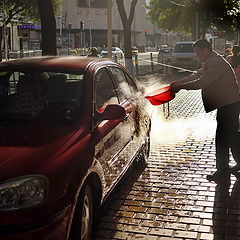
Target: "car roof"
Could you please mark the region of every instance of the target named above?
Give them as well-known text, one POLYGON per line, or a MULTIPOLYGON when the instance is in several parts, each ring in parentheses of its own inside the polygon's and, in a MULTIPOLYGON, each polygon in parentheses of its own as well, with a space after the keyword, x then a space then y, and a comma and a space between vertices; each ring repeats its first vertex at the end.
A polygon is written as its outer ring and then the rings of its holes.
POLYGON ((82 71, 86 70, 89 65, 94 64, 102 65, 107 64, 112 64, 116 65, 116 63, 112 62, 112 61, 100 58, 95 58, 76 56, 49 56, 45 57, 42 57, 24 58, 13 60, 8 61, 0 63, 0 70, 9 69, 7 70, 16 69, 28 69, 39 70, 44 69, 45 71, 50 70, 48 71, 55 70, 60 70, 58 69, 65 70, 82 71))

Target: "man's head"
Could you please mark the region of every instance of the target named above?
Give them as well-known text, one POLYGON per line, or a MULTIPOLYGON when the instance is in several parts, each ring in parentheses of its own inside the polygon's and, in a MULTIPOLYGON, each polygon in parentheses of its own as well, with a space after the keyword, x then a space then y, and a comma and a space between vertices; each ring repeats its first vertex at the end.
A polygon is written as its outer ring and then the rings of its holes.
POLYGON ((205 39, 201 39, 197 40, 193 45, 193 48, 200 62, 205 62, 209 56, 212 52, 212 47, 210 42, 209 42, 205 39))
POLYGON ((34 94, 36 98, 41 97, 46 94, 47 88, 47 83, 49 76, 47 72, 33 72, 31 76, 32 81, 32 85, 34 92, 34 94))

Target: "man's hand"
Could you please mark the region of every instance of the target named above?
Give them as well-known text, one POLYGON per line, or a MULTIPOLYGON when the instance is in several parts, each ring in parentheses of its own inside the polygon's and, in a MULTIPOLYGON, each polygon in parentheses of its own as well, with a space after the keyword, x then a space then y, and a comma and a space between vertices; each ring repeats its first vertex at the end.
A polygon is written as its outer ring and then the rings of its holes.
POLYGON ((178 91, 182 89, 181 87, 181 84, 177 82, 174 82, 170 84, 170 88, 171 92, 178 93, 176 92, 180 92, 178 91))

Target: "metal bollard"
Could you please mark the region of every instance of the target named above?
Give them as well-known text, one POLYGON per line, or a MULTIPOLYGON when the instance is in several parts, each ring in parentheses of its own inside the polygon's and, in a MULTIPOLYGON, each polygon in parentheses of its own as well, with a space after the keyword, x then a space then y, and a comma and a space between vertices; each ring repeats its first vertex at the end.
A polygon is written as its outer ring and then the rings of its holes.
POLYGON ((139 70, 138 61, 138 57, 136 53, 135 55, 135 64, 136 72, 136 76, 140 75, 139 74, 139 70))
POLYGON ((150 53, 151 65, 151 69, 153 74, 154 70, 153 59, 153 55, 154 54, 150 53))

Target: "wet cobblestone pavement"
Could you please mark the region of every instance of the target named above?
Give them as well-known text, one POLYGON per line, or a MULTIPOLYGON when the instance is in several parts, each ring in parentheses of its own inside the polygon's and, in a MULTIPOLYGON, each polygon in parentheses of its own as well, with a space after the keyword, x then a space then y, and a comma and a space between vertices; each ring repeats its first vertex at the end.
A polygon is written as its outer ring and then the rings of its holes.
MULTIPOLYGON (((233 175, 231 179, 231 184, 227 182, 217 185, 206 180, 206 175, 215 171, 215 156, 214 137, 216 125, 215 120, 216 111, 206 114, 202 104, 200 91, 180 91, 170 105, 170 114, 166 119, 162 106, 153 107, 153 113, 151 139, 151 149, 147 167, 132 169, 130 177, 120 186, 107 203, 97 229, 94 240, 113 239, 131 239, 154 240, 182 239, 211 240, 234 240, 240 239, 240 184, 233 175)), ((231 166, 234 162, 231 158, 231 166)))

